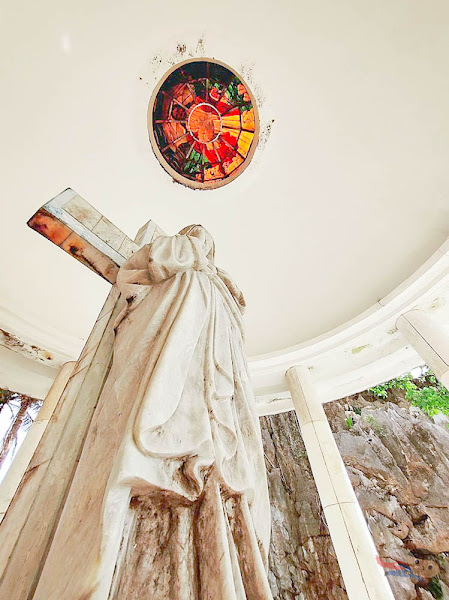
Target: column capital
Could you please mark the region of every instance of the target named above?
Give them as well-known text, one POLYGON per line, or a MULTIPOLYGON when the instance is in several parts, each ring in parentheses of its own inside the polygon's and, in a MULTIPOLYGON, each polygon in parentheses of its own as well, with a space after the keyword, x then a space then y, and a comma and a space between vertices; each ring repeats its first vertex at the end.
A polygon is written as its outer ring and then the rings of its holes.
POLYGON ((286 378, 300 426, 302 426, 308 423, 318 421, 327 423, 327 418, 317 393, 315 387, 309 368, 304 365, 296 365, 289 368, 286 373, 286 378))
POLYGON ((402 314, 397 320, 396 325, 398 329, 430 368, 445 387, 449 387, 449 335, 446 327, 434 319, 424 311, 419 309, 412 309, 402 314))

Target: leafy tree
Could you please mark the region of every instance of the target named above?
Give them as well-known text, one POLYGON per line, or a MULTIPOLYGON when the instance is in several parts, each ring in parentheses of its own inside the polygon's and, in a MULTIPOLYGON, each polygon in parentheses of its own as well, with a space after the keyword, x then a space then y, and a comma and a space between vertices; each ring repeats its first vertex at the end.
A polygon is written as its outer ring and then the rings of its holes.
POLYGON ((436 378, 432 371, 426 367, 423 367, 421 373, 418 377, 414 377, 409 373, 368 389, 375 397, 386 399, 392 390, 403 390, 405 398, 413 405, 419 407, 423 412, 432 417, 438 413, 449 415, 449 392, 436 378))
POLYGON ((0 468, 9 455, 14 453, 16 449, 20 429, 23 432, 27 432, 34 420, 36 414, 42 403, 42 402, 28 396, 8 390, 0 388, 0 412, 7 411, 9 414, 9 423, 6 430, 0 438, 0 468))

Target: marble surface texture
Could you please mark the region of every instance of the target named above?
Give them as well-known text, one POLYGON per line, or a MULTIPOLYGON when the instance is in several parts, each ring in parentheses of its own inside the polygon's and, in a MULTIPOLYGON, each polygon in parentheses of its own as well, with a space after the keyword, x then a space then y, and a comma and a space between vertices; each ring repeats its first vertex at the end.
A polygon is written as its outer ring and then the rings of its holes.
POLYGON ((268 600, 272 598, 266 574, 270 529, 270 511, 260 429, 243 348, 242 312, 245 299, 228 275, 214 265, 214 241, 202 226, 190 226, 174 236, 161 236, 136 252, 120 269, 116 283, 120 293, 121 311, 115 322, 116 335, 112 365, 97 406, 62 515, 33 600, 132 598, 173 599, 268 600))

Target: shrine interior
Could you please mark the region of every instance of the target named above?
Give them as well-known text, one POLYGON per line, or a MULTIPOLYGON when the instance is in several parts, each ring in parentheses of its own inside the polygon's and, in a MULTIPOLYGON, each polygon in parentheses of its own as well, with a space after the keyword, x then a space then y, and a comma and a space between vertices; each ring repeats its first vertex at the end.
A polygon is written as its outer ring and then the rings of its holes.
POLYGON ((187 6, 179 0, 79 1, 4 3, 1 31, 2 213, 0 300, 0 599, 27 600, 449 600, 449 4, 443 1, 289 0, 187 6))

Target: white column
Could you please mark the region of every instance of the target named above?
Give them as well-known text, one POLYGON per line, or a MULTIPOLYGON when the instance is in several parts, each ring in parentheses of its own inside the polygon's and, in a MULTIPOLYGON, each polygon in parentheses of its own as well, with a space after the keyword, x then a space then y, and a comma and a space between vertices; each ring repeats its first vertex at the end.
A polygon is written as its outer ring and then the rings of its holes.
POLYGON ((398 330, 402 333, 444 386, 449 389, 449 336, 447 331, 422 310, 413 309, 400 316, 396 323, 398 330))
POLYGON ((35 420, 13 460, 11 465, 0 486, 0 522, 1 522, 17 489, 38 445, 66 385, 72 373, 76 363, 74 361, 65 363, 60 370, 47 394, 35 420))
POLYGON ((321 403, 316 394, 309 369, 303 366, 294 366, 287 371, 286 376, 299 422, 301 432, 333 544, 346 588, 349 600, 395 600, 383 569, 376 562, 377 551, 359 505, 321 403))

